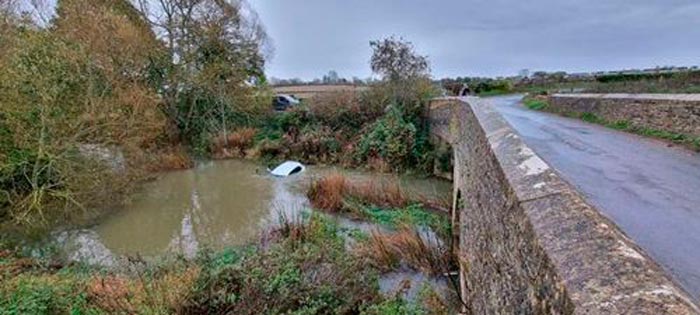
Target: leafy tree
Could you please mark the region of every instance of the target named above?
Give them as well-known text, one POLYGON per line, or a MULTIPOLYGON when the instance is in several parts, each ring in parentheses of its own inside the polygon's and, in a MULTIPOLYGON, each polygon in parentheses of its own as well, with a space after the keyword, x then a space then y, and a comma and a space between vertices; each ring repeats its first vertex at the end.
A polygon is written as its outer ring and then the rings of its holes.
POLYGON ((427 57, 417 54, 412 43, 401 38, 391 37, 381 40, 370 41, 370 45, 374 51, 371 60, 371 67, 374 72, 381 75, 385 80, 392 81, 400 81, 408 79, 423 78, 428 78, 430 69, 427 57))
POLYGON ((167 59, 164 75, 163 95, 165 100, 165 112, 182 139, 195 146, 199 153, 206 150, 208 140, 216 133, 225 133, 234 126, 248 123, 263 113, 267 106, 255 85, 264 82, 265 51, 269 44, 265 31, 254 12, 241 1, 195 0, 138 0, 139 12, 156 31, 156 35, 164 43, 167 59))
POLYGON ((383 40, 373 41, 369 44, 373 50, 371 62, 372 70, 383 77, 383 81, 373 85, 365 97, 367 104, 374 107, 378 105, 387 109, 385 115, 365 130, 359 143, 355 158, 360 161, 367 161, 378 158, 389 165, 394 170, 402 170, 410 168, 429 170, 432 164, 432 148, 428 140, 429 133, 426 112, 427 101, 436 93, 430 80, 428 58, 415 53, 412 43, 392 37, 383 40))

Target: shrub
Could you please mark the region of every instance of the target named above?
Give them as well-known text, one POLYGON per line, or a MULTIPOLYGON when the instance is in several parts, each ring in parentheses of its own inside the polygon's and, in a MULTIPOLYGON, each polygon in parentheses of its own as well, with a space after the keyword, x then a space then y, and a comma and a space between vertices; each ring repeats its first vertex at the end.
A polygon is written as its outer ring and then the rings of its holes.
POLYGON ((373 122, 384 113, 383 109, 385 104, 380 103, 362 102, 361 95, 353 91, 339 91, 341 92, 322 93, 317 95, 310 100, 309 105, 309 110, 319 123, 329 127, 334 131, 355 132, 367 124, 373 122))
POLYGON ((17 39, 21 44, 11 48, 9 54, 0 58, 0 109, 3 155, 0 159, 0 186, 9 217, 19 225, 33 228, 50 226, 54 222, 82 218, 88 209, 100 208, 120 201, 120 197, 133 187, 133 180, 141 177, 145 168, 142 152, 150 149, 164 132, 164 118, 157 107, 155 92, 137 83, 126 81, 111 81, 109 73, 103 70, 106 65, 97 65, 91 61, 91 54, 79 45, 63 40, 41 30, 27 29, 19 34, 17 39))
POLYGON ((289 139, 291 143, 289 149, 291 155, 300 160, 307 163, 325 163, 338 161, 341 147, 341 142, 337 138, 336 134, 328 127, 324 126, 318 127, 313 127, 309 126, 301 130, 295 140, 289 139))
POLYGON ((285 158, 288 154, 288 148, 289 144, 286 139, 282 138, 283 139, 264 139, 258 142, 254 150, 253 156, 267 160, 272 160, 278 158, 285 158))
POLYGON ((369 306, 363 310, 360 314, 363 315, 418 315, 426 314, 419 307, 413 304, 408 302, 404 299, 398 296, 396 298, 390 299, 378 304, 369 306))
POLYGON ((395 170, 403 170, 408 168, 416 160, 413 155, 416 144, 417 129, 413 123, 405 119, 398 108, 392 107, 387 114, 375 123, 368 127, 359 143, 356 154, 359 161, 366 161, 370 158, 377 157, 385 161, 395 170))
POLYGON ((478 83, 475 88, 475 92, 481 96, 486 96, 506 94, 513 92, 513 87, 511 81, 507 80, 494 80, 488 79, 478 83))
MULTIPOLYGON (((318 215, 313 215, 309 220, 284 223, 281 231, 273 232, 277 236, 267 247, 254 249, 243 253, 235 263, 220 265, 216 268, 205 268, 198 279, 192 295, 185 301, 184 314, 215 314, 235 311, 236 314, 356 314, 365 306, 382 300, 378 294, 377 273, 363 260, 347 254, 343 240, 337 235, 337 226, 318 215)), ((205 258, 204 266, 211 266, 211 258, 205 258)))
POLYGON ((212 153, 215 158, 220 158, 241 157, 245 156, 245 150, 251 148, 254 143, 254 140, 258 132, 255 128, 246 127, 235 130, 229 133, 225 132, 220 133, 212 142, 212 153))
POLYGON ((170 147, 161 149, 154 153, 155 155, 154 160, 157 162, 149 163, 148 171, 153 172, 188 169, 194 166, 194 162, 184 146, 175 144, 170 147))

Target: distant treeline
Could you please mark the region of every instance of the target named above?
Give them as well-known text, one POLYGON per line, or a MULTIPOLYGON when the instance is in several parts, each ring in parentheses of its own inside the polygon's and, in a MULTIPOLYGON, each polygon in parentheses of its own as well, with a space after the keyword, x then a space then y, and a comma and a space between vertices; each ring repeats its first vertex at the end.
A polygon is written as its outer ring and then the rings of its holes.
POLYGON ((288 86, 311 85, 342 85, 346 84, 359 85, 367 85, 372 83, 376 83, 380 81, 371 77, 363 79, 357 77, 347 78, 341 77, 336 71, 332 70, 327 73, 327 74, 320 78, 316 78, 311 80, 306 80, 299 78, 293 78, 285 79, 273 77, 269 78, 269 83, 274 86, 288 86))
POLYGON ((696 71, 674 72, 643 73, 626 73, 608 74, 604 75, 596 76, 596 81, 603 83, 616 82, 632 81, 653 80, 663 80, 668 79, 672 80, 677 79, 685 79, 700 78, 700 70, 694 70, 696 71))
POLYGON ((460 77, 443 79, 438 82, 448 94, 457 95, 461 92, 467 91, 471 94, 486 96, 491 95, 525 92, 579 92, 602 93, 696 93, 700 92, 700 70, 689 68, 679 70, 659 69, 661 70, 607 72, 603 73, 569 74, 565 72, 536 72, 531 75, 501 78, 460 77))

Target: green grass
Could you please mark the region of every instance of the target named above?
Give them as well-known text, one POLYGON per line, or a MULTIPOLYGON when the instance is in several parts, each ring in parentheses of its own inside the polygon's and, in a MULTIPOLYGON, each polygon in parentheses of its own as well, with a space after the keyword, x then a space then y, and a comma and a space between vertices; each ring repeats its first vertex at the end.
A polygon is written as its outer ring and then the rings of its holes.
POLYGON ((578 115, 578 117, 584 121, 605 126, 609 128, 636 134, 642 136, 666 140, 681 145, 685 146, 696 151, 700 151, 700 137, 693 137, 683 134, 666 131, 652 128, 637 126, 633 125, 630 121, 624 120, 612 121, 614 122, 608 121, 592 113, 587 112, 578 115))
POLYGON ((545 109, 548 105, 546 101, 538 99, 532 98, 525 98, 523 101, 524 105, 528 108, 532 110, 541 110, 545 109))
POLYGON ((506 95, 515 93, 514 91, 508 90, 494 89, 496 90, 491 90, 477 93, 477 96, 482 97, 498 96, 502 95, 506 95))
POLYGON ((403 226, 426 227, 430 228, 440 235, 450 235, 450 223, 447 216, 427 210, 420 204, 413 204, 403 208, 394 208, 388 209, 370 205, 356 204, 352 207, 360 210, 360 215, 372 222, 392 228, 399 228, 403 226))
POLYGON ((586 122, 591 123, 597 124, 608 125, 608 123, 603 119, 595 115, 596 114, 585 112, 587 113, 583 113, 580 115, 580 119, 586 122))
MULTIPOLYGON (((700 152, 700 137, 694 137, 682 134, 661 130, 646 127, 634 126, 631 122, 626 120, 610 121, 589 112, 579 113, 571 112, 561 113, 568 117, 577 118, 589 123, 603 125, 609 128, 654 138, 667 140, 677 144, 682 145, 700 152)), ((533 110, 545 110, 548 105, 547 101, 529 97, 527 97, 522 101, 526 107, 533 110)))
MULTIPOLYGON (((358 255, 346 246, 342 229, 329 217, 316 212, 304 218, 282 221, 279 227, 266 232, 263 243, 217 251, 204 250, 192 261, 175 258, 154 262, 132 261, 133 268, 105 272, 99 269, 84 267, 56 267, 37 261, 8 255, 0 251, 0 315, 39 314, 91 315, 96 314, 224 314, 234 310, 238 314, 397 314, 436 314, 426 300, 408 302, 401 294, 385 296, 379 291, 379 270, 365 257, 358 255)), ((410 209, 402 216, 379 211, 375 213, 378 221, 395 223, 406 221, 430 223, 432 219, 416 206, 410 209)), ((349 231, 350 237, 360 240, 369 238, 358 231, 349 231)))

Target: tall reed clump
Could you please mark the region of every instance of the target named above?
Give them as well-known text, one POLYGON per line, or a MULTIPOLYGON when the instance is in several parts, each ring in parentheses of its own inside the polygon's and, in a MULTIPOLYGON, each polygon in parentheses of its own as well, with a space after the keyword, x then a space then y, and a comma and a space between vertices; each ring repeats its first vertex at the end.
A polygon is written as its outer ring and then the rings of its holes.
POLYGON ((443 198, 431 198, 415 192, 408 192, 402 187, 397 179, 393 178, 354 181, 339 172, 334 172, 312 181, 307 192, 307 196, 310 200, 314 208, 335 212, 340 212, 344 210, 352 210, 354 202, 358 202, 366 206, 372 206, 387 209, 396 209, 405 208, 413 204, 420 204, 439 211, 449 208, 449 201, 443 198))
POLYGON ((410 202, 401 186, 395 181, 390 181, 386 180, 354 182, 342 174, 335 172, 313 181, 308 189, 307 195, 314 208, 320 209, 332 212, 352 212, 353 207, 350 201, 358 201, 362 203, 385 207, 399 208, 407 206, 410 202))
POLYGON ((404 226, 393 232, 384 232, 374 231, 368 239, 358 243, 354 250, 357 255, 368 258, 377 269, 384 271, 392 271, 404 266, 434 276, 439 276, 448 273, 457 269, 453 254, 448 246, 444 244, 434 235, 419 231, 414 227, 404 226))
POLYGON ((321 209, 332 212, 341 212, 343 209, 343 200, 348 195, 350 186, 346 177, 339 173, 333 173, 312 182, 308 190, 307 195, 314 208, 321 209))

